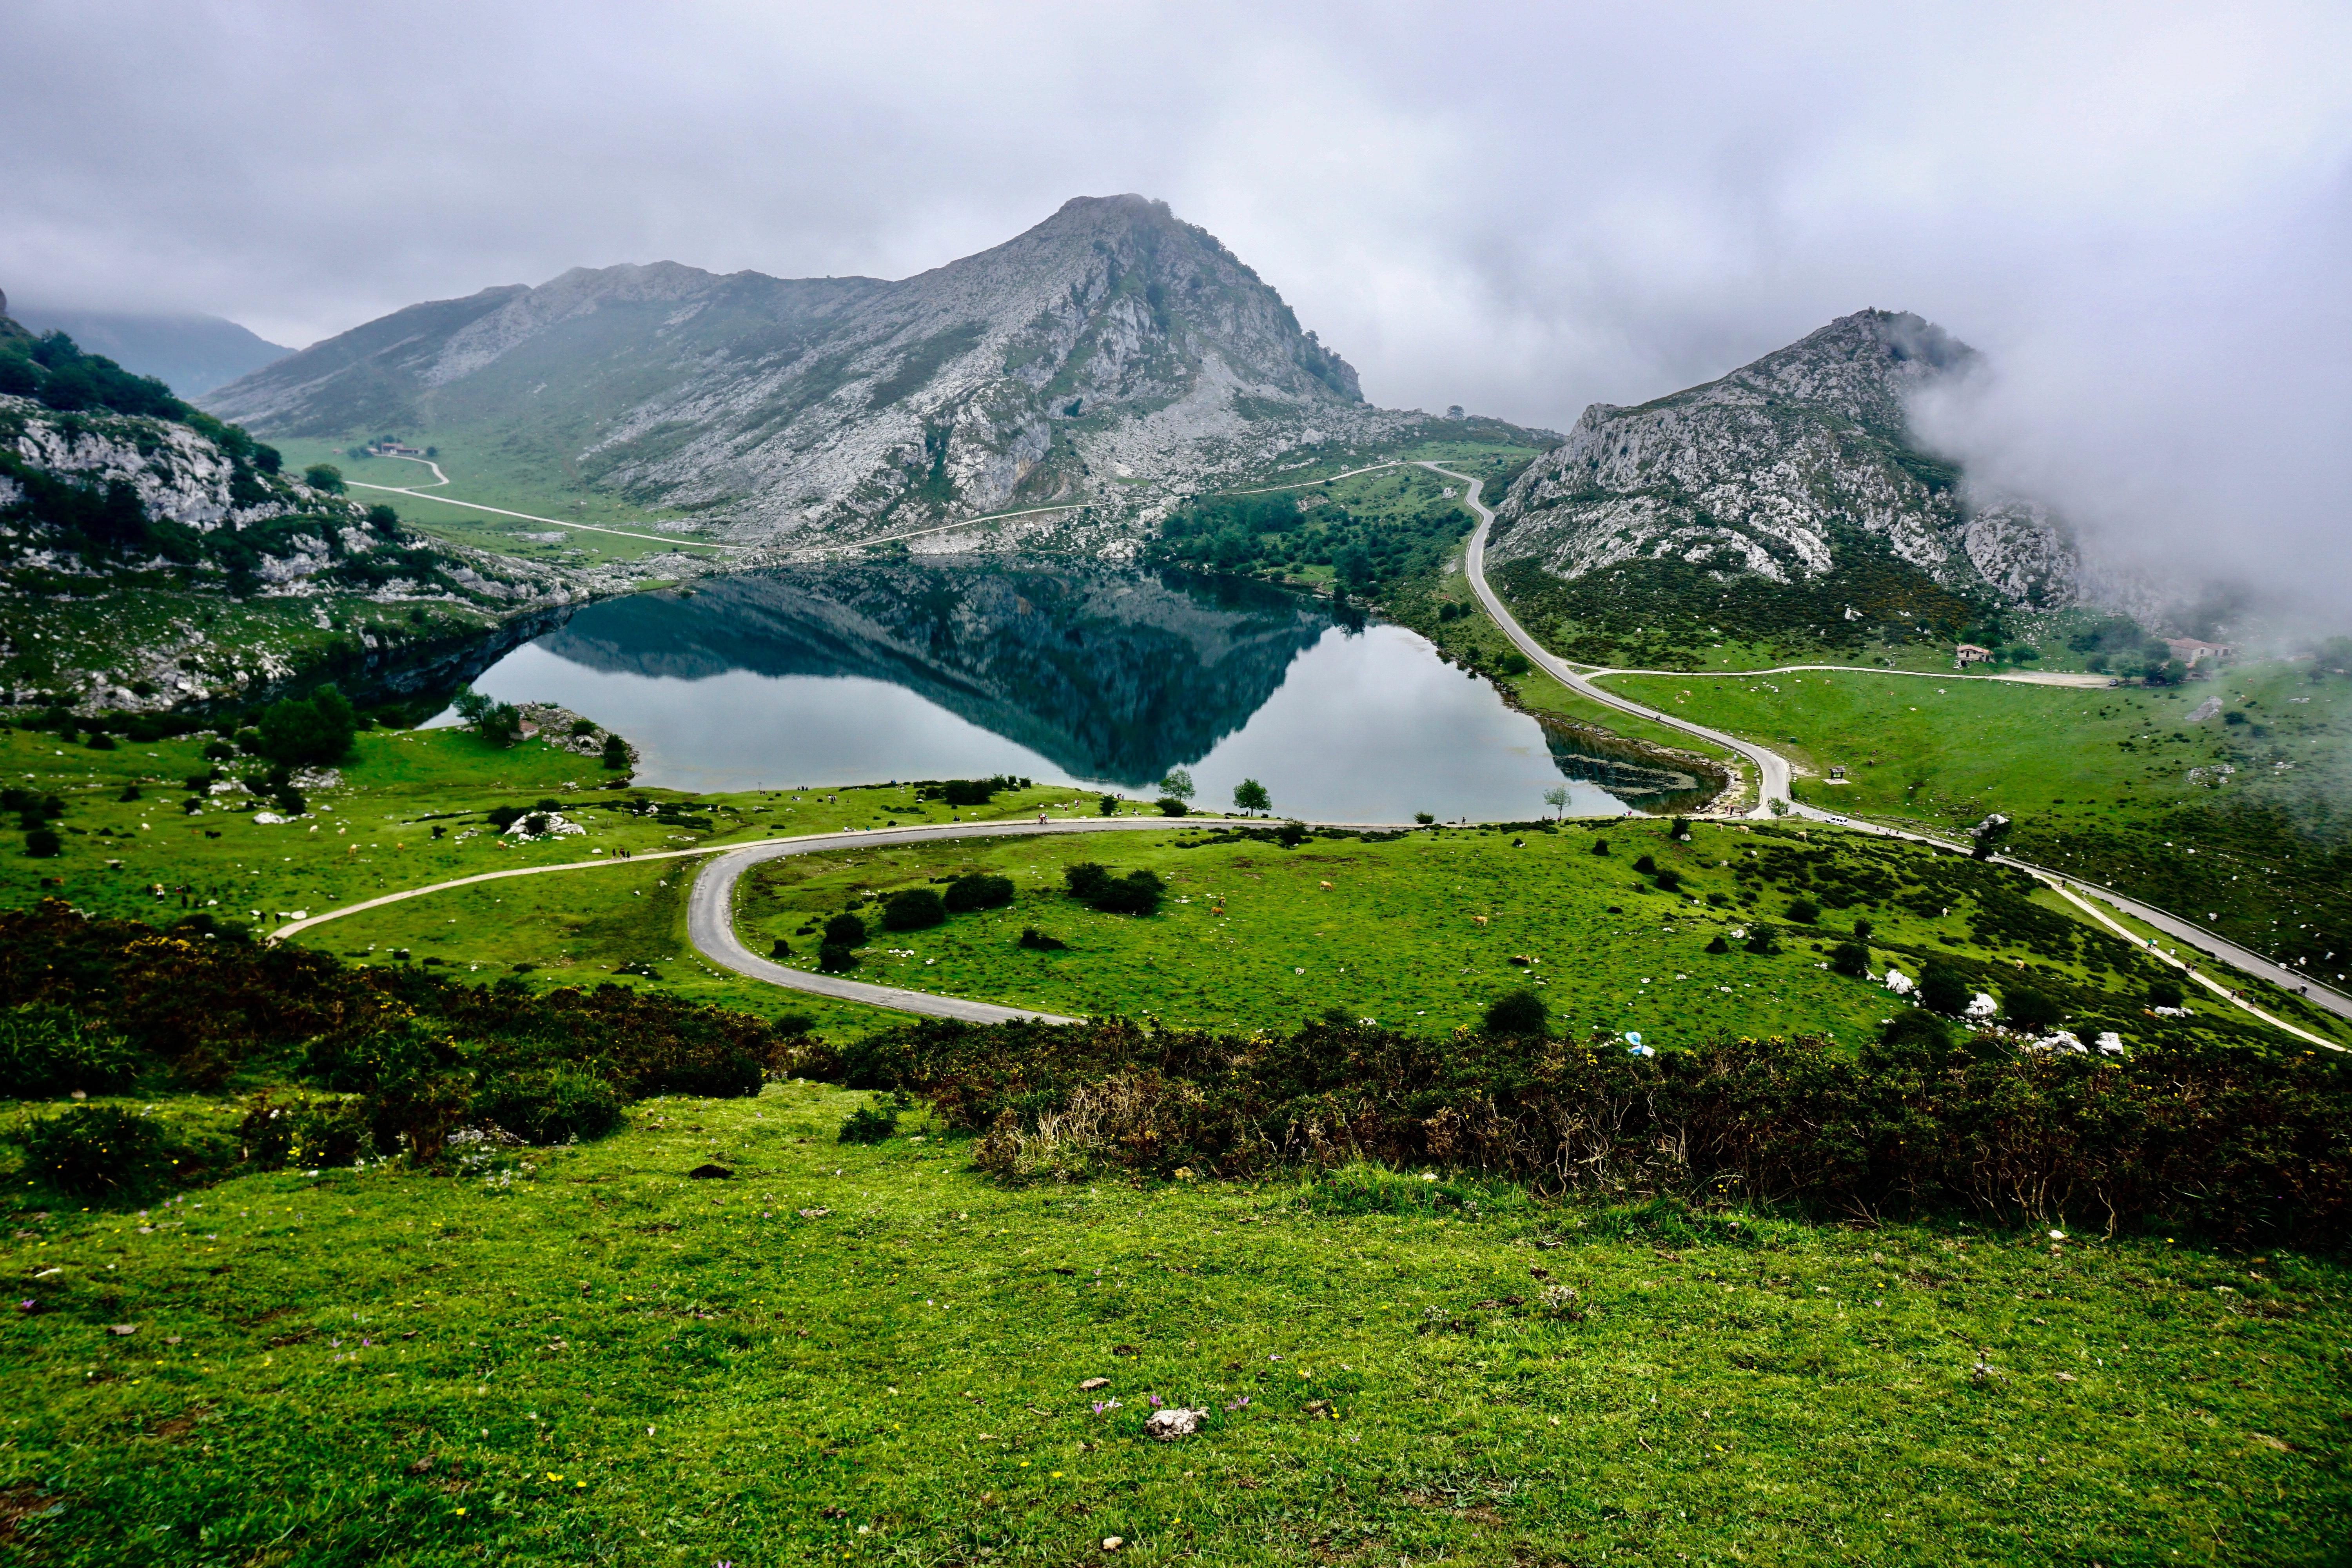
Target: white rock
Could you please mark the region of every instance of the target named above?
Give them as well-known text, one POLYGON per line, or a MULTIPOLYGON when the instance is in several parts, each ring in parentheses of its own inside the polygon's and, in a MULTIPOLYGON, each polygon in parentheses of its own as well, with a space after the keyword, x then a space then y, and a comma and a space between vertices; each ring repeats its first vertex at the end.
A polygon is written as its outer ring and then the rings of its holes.
POLYGON ((1145 1436, 1159 1440, 1166 1441, 1195 1435, 1201 1420, 1209 1413, 1204 1409, 1191 1409, 1180 1407, 1170 1407, 1154 1412, 1147 1420, 1144 1426, 1145 1436))
POLYGON ((1911 994, 1916 990, 1916 982, 1890 965, 1884 979, 1885 987, 1895 995, 1904 996, 1911 994))
POLYGON ((1971 1020, 1989 1020, 1997 1016, 1999 1009, 1996 999, 1988 994, 1979 993, 1973 996, 1965 1012, 1965 1016, 1971 1020))

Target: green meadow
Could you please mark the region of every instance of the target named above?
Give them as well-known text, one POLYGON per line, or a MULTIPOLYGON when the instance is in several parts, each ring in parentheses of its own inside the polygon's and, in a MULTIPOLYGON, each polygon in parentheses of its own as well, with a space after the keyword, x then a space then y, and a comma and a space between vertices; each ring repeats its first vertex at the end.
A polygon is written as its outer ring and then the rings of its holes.
POLYGON ((910 1113, 883 1144, 842 1145, 835 1131, 863 1096, 785 1081, 750 1100, 641 1101, 625 1131, 592 1145, 509 1152, 440 1174, 385 1168, 250 1175, 137 1210, 19 1198, 5 1255, 24 1303, 0 1327, 11 1400, 0 1425, 0 1552, 23 1563, 265 1563, 1079 1562, 1173 1562, 2324 1563, 2352 1532, 2341 1346, 2352 1328, 2342 1267, 2302 1255, 2221 1255, 2175 1244, 1944 1225, 1804 1225, 1752 1214, 1537 1203, 1519 1189, 1358 1166, 1265 1184, 999 1186, 910 1113), (1204 1412, 1192 1437, 1154 1442, 1142 1430, 1156 1403, 1204 1412))
POLYGON ((2352 681, 2304 662, 2242 664, 2182 687, 2088 689, 1817 671, 1748 678, 1604 677, 1603 684, 1637 700, 1771 744, 1799 764, 1798 796, 1812 805, 1954 833, 1999 810, 2015 819, 2015 852, 2147 900, 2332 983, 2352 972, 2352 860, 2341 804, 2352 788, 2352 681), (2200 721, 2189 717, 2210 701, 2219 710, 2200 721))

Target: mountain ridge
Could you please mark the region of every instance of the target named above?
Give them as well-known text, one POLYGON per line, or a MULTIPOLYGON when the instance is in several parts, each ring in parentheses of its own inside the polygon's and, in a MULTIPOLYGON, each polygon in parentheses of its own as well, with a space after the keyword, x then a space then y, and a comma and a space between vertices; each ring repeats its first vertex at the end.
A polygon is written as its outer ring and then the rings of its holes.
POLYGON ((381 426, 410 432, 463 427, 556 454, 589 484, 646 505, 699 513, 732 543, 772 544, 803 532, 854 537, 889 522, 950 521, 1013 505, 1136 503, 1135 482, 1153 493, 1244 474, 1301 445, 1389 435, 1419 417, 1370 409, 1351 365, 1304 329, 1281 295, 1205 230, 1177 218, 1163 202, 1129 195, 1074 198, 1040 224, 996 247, 905 279, 778 279, 750 271, 719 275, 669 261, 570 270, 536 287, 510 285, 394 311, 216 391, 206 406, 268 435, 342 437, 381 426))
POLYGON ((2061 609, 2083 599, 2084 568, 2070 531, 2044 507, 2026 500, 1973 493, 1958 466, 1918 446, 1909 427, 1909 398, 1981 363, 1978 353, 1917 315, 1871 309, 1846 316, 1718 378, 1632 407, 1595 403, 1585 410, 1562 444, 1528 467, 1498 503, 1494 558, 1500 566, 1526 560, 1567 581, 1642 559, 1671 560, 1787 584, 1827 574, 1854 542, 1883 549, 1948 589, 1983 591, 2009 603, 2061 609))

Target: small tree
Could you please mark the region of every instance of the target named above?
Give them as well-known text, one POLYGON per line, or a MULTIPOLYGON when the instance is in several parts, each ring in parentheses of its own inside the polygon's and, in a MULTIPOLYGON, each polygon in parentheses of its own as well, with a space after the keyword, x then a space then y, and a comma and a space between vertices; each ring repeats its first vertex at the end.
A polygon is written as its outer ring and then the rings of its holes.
POLYGON ((341 471, 331 464, 320 463, 309 466, 303 472, 303 482, 311 489, 331 494, 344 493, 345 481, 341 471))
POLYGON ((2032 1031, 2054 1027, 2061 1020, 2061 1008, 2057 1002, 2043 993, 2029 988, 2020 987, 2005 992, 2003 998, 2003 1011, 2008 1021, 2014 1026, 2024 1030, 2032 1031))
POLYGON ((1246 778, 1234 787, 1233 797, 1236 808, 1246 813, 1262 815, 1271 810, 1270 795, 1264 785, 1253 778, 1246 778))
POLYGON ((1119 804, 1119 797, 1114 794, 1105 793, 1100 795, 1098 803, 1098 814, 1106 817, 1115 816, 1119 804))
POLYGON ((616 733, 606 731, 602 749, 602 766, 610 771, 625 771, 631 765, 627 743, 616 733))
POLYGON ((1196 793, 1194 783, 1187 769, 1173 768, 1159 781, 1157 787, 1162 796, 1189 803, 1196 793))
POLYGON ((1964 978, 1957 971, 1931 963, 1924 968, 1918 985, 1918 997, 1923 1006, 1948 1016, 1958 1016, 1966 1011, 1970 1002, 1970 989, 1964 978))
POLYGON ((459 692, 453 703, 454 709, 471 729, 483 739, 499 746, 512 745, 520 737, 521 723, 520 711, 513 705, 499 702, 487 695, 468 689, 459 692))
POLYGON ((395 510, 388 504, 376 504, 369 508, 366 514, 368 525, 377 533, 389 539, 398 539, 400 531, 400 518, 395 510))
POLYGON ((1564 810, 1570 798, 1570 793, 1566 787, 1555 785, 1544 791, 1542 796, 1544 802, 1554 808, 1556 817, 1564 815, 1564 810))
POLYGON ((847 949, 864 945, 867 938, 867 931, 864 921, 854 913, 844 912, 831 917, 823 928, 823 945, 847 949))
POLYGON ((1832 972, 1852 978, 1866 978, 1870 950, 1861 942, 1848 941, 1838 943, 1830 953, 1830 964, 1832 972))
POLYGON ((1817 922, 1821 914, 1820 906, 1811 900, 1801 898, 1791 902, 1787 912, 1792 921, 1802 924, 1811 924, 1817 922))
POLYGON ((1517 1037, 1540 1037, 1548 1032, 1549 1013, 1544 1002, 1532 990, 1521 988, 1507 993, 1496 1000, 1486 1011, 1483 1022, 1487 1032, 1495 1035, 1517 1037))
POLYGON ((358 715, 336 687, 327 686, 307 699, 291 699, 279 701, 265 711, 258 723, 260 754, 285 767, 333 764, 349 753, 358 727, 358 715))
POLYGON ((949 913, 938 890, 927 887, 899 891, 889 895, 884 902, 884 925, 890 931, 914 931, 944 924, 949 913))

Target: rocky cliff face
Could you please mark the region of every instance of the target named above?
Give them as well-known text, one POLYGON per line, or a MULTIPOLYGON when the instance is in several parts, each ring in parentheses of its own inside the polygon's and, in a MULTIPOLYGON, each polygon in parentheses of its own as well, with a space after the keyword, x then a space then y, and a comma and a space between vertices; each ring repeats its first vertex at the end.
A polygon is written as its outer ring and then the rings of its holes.
POLYGON ((1976 353, 1916 315, 1868 310, 1844 318, 1717 381, 1631 408, 1598 404, 1587 409, 1565 442, 1521 474, 1499 505, 1494 556, 1498 564, 1528 560, 1570 580, 1630 560, 1673 559, 1790 584, 1832 572, 1843 551, 1881 549, 1956 591, 1986 590, 2006 602, 2057 608, 2078 600, 2082 571, 2070 534, 2046 510, 2026 501, 1970 496, 1959 470, 1911 444, 1907 400, 1934 381, 1966 371, 1976 353))
POLYGON ((509 288, 410 309, 295 355, 214 394, 208 406, 265 433, 338 437, 394 430, 455 441, 465 431, 558 458, 592 483, 648 504, 701 511, 737 543, 884 531, 1059 501, 1118 501, 1253 470, 1298 445, 1375 437, 1408 418, 1366 408, 1352 368, 1301 328, 1279 295, 1209 234, 1140 196, 1078 199, 1007 244, 904 280, 717 276, 671 263, 573 271, 539 288, 509 288))

